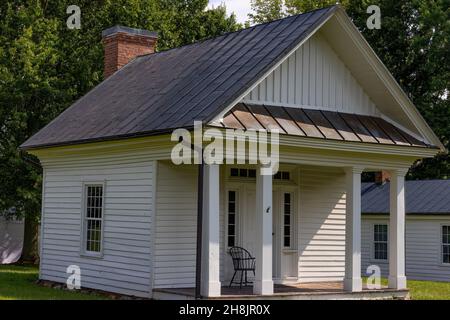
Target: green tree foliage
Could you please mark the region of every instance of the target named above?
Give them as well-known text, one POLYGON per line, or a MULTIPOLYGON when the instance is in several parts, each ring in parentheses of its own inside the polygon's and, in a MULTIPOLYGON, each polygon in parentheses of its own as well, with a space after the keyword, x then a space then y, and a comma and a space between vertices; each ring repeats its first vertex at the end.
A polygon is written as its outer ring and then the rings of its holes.
POLYGON ((253 13, 248 14, 251 23, 256 24, 263 23, 269 21, 271 21, 282 18, 286 15, 283 5, 284 5, 284 0, 272 0, 268 1, 264 0, 251 0, 251 6, 253 13))
POLYGON ((336 4, 337 2, 344 7, 348 5, 349 0, 340 1, 332 0, 285 0, 286 13, 289 15, 297 14, 313 10, 322 8, 336 4))
POLYGON ((18 0, 2 0, 0 5, 0 213, 12 207, 16 209, 14 215, 25 217, 26 223, 24 256, 31 260, 35 254, 30 246, 35 248, 35 233, 39 217, 42 174, 38 159, 28 154, 19 151, 18 146, 102 80, 103 62, 103 50, 101 42, 101 31, 116 24, 157 31, 159 35, 158 50, 164 50, 239 29, 234 15, 228 17, 224 6, 206 11, 208 0, 18 0), (74 3, 81 8, 81 30, 71 30, 67 28, 66 21, 69 16, 66 12, 66 8, 74 3))
MULTIPOLYGON (((450 57, 450 0, 405 0, 401 1, 383 0, 347 0, 340 2, 374 50, 418 108, 423 116, 447 148, 450 149, 450 108, 449 101, 450 65, 449 61, 450 57), (368 30, 366 23, 368 16, 367 9, 369 5, 379 5, 381 12, 381 29, 368 30)), ((265 0, 264 5, 260 6, 258 1, 253 2, 253 9, 256 14, 260 12, 267 12, 267 8, 271 8, 270 14, 258 14, 258 22, 270 21, 274 17, 296 14, 334 4, 336 1, 324 0, 317 1, 307 0, 285 0, 280 4, 280 0, 265 0), (274 12, 275 8, 279 8, 279 12, 274 12)), ((417 162, 410 171, 408 178, 413 179, 450 178, 450 158, 448 154, 440 154, 434 158, 417 162)))

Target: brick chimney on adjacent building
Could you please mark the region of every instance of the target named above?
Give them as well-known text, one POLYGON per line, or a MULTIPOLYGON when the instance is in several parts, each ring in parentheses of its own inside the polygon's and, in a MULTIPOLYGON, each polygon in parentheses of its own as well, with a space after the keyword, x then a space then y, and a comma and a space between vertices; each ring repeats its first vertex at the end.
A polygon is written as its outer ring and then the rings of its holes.
POLYGON ((103 31, 102 34, 104 50, 104 79, 106 79, 133 59, 141 55, 154 53, 157 41, 157 33, 145 30, 131 28, 120 26, 115 26, 103 31))
POLYGON ((389 182, 391 177, 390 173, 387 171, 380 171, 375 173, 375 183, 381 185, 385 183, 385 182, 389 182))

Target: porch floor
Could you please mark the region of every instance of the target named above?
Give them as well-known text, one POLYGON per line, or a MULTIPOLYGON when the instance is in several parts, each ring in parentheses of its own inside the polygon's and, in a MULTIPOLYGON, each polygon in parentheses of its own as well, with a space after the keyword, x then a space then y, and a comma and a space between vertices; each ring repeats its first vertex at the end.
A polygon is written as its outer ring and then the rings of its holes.
MULTIPOLYGON (((345 299, 409 299, 409 290, 396 290, 385 287, 375 290, 365 288, 360 292, 347 292, 343 290, 343 282, 318 282, 316 283, 298 283, 286 285, 278 284, 274 285, 274 294, 261 296, 253 294, 253 288, 249 286, 243 288, 222 286, 222 295, 219 297, 209 298, 215 300, 219 299, 230 300, 237 300, 241 299, 246 300, 269 299, 307 300, 345 299)), ((195 288, 165 288, 163 289, 154 289, 154 299, 161 299, 184 300, 194 299, 195 295, 195 288)))

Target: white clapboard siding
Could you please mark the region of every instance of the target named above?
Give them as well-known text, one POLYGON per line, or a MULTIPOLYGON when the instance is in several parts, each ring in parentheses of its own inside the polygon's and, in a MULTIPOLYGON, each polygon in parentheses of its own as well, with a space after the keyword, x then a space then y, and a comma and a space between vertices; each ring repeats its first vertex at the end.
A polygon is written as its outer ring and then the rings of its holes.
POLYGON ((195 283, 196 239, 197 195, 197 166, 189 165, 176 166, 168 162, 159 162, 158 166, 156 212, 156 231, 154 247, 155 262, 154 267, 154 288, 194 287, 195 283))
POLYGON ((323 36, 319 32, 314 35, 265 79, 242 100, 245 102, 262 103, 270 105, 278 105, 319 109, 371 115, 379 115, 379 111, 348 69, 336 54, 323 36))
MULTIPOLYGON (((417 280, 446 281, 450 281, 450 265, 445 265, 441 263, 442 259, 441 252, 442 248, 441 229, 442 225, 450 225, 450 216, 437 217, 415 216, 407 216, 406 223, 406 231, 405 235, 406 247, 405 255, 406 261, 406 272, 407 278, 417 280)), ((388 217, 380 217, 372 218, 369 216, 363 216, 362 227, 362 272, 364 273, 369 265, 376 265, 380 266, 383 276, 388 276, 389 272, 389 262, 373 261, 373 225, 377 223, 384 223, 388 224, 388 217)))
POLYGON ((40 277, 42 279, 65 283, 68 276, 66 270, 69 265, 78 265, 81 269, 81 286, 96 289, 143 297, 151 297, 151 269, 153 256, 151 250, 151 233, 153 193, 153 163, 150 152, 139 151, 122 153, 53 159, 44 159, 43 164, 45 169, 44 186, 42 251, 40 277), (80 239, 83 183, 105 182, 105 200, 103 246, 103 256, 99 258, 89 258, 81 254, 80 239))
POLYGON ((298 264, 298 276, 299 282, 326 281, 342 280, 345 272, 345 174, 342 170, 322 167, 301 167, 299 179, 299 198, 298 241, 299 245, 298 252, 299 257, 298 264))

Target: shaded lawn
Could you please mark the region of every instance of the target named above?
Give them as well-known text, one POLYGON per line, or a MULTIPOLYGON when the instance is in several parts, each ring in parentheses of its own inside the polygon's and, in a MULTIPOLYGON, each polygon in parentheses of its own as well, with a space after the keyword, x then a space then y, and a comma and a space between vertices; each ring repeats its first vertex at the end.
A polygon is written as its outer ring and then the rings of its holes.
POLYGON ((52 288, 49 288, 36 284, 38 277, 38 266, 0 265, 0 300, 103 300, 108 298, 97 294, 90 294, 52 288))
MULTIPOLYGON (((407 286, 410 291, 410 295, 412 300, 450 300, 450 282, 437 282, 429 281, 407 280, 407 286)), ((381 285, 387 285, 388 283, 387 279, 383 278, 381 281, 381 285)), ((366 279, 363 280, 366 281, 366 279)))

